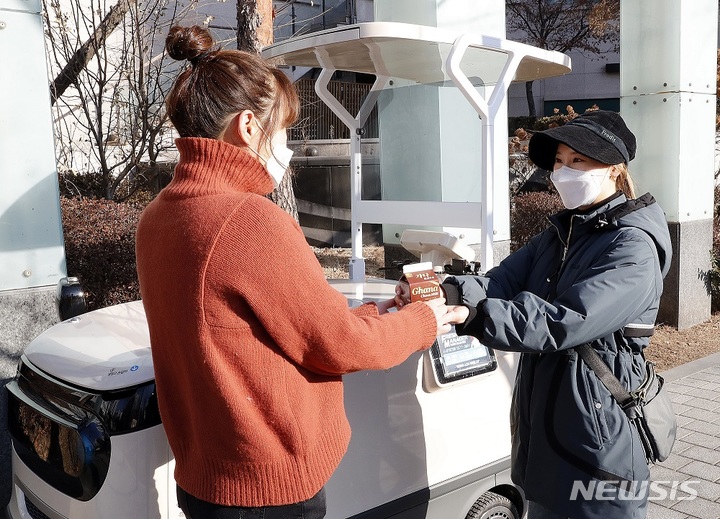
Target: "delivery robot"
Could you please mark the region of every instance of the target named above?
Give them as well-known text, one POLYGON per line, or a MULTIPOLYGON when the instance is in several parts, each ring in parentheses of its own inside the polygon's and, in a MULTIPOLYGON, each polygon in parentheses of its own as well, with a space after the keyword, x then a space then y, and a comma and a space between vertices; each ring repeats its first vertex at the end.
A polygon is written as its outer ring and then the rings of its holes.
MULTIPOLYGON (((15 378, 7 384, 9 432, 12 438, 12 493, 7 512, 10 519, 174 519, 183 517, 175 499, 174 464, 158 411, 149 336, 141 300, 71 316, 42 333, 25 348, 15 378)), ((429 351, 413 354, 406 362, 389 370, 360 372, 344 376, 346 410, 353 432, 348 452, 327 485, 327 519, 370 518, 427 519, 520 518, 524 511, 523 495, 509 480, 509 406, 517 358, 512 354, 491 351, 476 340, 459 338, 452 333, 440 337, 429 351)), ((569 72, 571 64, 566 56, 499 39, 455 34, 429 27, 380 22, 340 27, 266 48, 266 56, 300 66, 318 66, 323 69, 317 86, 324 99, 352 129, 360 129, 379 93, 396 73, 414 81, 452 80, 484 118, 484 150, 489 152, 492 121, 510 80, 525 81, 569 72), (357 117, 351 117, 337 101, 327 96, 327 82, 339 63, 346 69, 375 74, 378 79, 357 117), (464 76, 468 67, 481 67, 483 61, 491 64, 490 70, 474 70, 473 75, 494 73, 496 85, 488 104, 464 76), (418 59, 428 50, 433 69, 431 75, 418 59), (403 52, 415 58, 413 68, 404 64, 403 52), (443 56, 444 67, 437 71, 437 56, 443 56), (467 51, 472 59, 462 60, 467 51)), ((464 227, 479 214, 484 237, 479 264, 484 268, 492 266, 492 197, 487 195, 481 204, 453 204, 449 209, 440 202, 394 202, 361 200, 359 131, 351 143, 351 170, 358 175, 352 182, 352 256, 349 279, 330 281, 353 305, 393 298, 396 281, 365 278, 362 250, 362 222, 464 227)), ((400 239, 403 246, 443 275, 447 265, 474 263, 476 251, 448 232, 408 228, 400 239)), ((486 162, 481 173, 486 187, 491 187, 490 162, 486 162)))

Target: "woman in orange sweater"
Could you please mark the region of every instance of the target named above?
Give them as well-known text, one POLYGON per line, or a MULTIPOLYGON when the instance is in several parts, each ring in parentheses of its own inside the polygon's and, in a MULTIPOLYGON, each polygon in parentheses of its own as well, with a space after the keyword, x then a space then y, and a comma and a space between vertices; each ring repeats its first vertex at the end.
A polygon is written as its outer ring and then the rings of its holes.
POLYGON ((137 230, 137 265, 142 297, 149 325, 160 412, 175 459, 179 504, 188 518, 263 517, 267 519, 293 517, 320 518, 325 516, 324 486, 346 451, 351 433, 343 408, 342 374, 368 369, 387 369, 402 362, 413 352, 430 347, 437 334, 450 331, 444 300, 409 304, 400 311, 387 313, 394 300, 349 309, 346 298, 328 284, 322 269, 294 220, 266 198, 284 175, 292 155, 286 144, 286 129, 296 120, 299 102, 293 86, 283 73, 254 55, 234 50, 218 50, 206 30, 197 26, 171 29, 165 45, 172 58, 189 61, 189 65, 178 77, 166 101, 168 113, 181 138, 175 141, 181 156, 172 181, 144 211, 137 230))

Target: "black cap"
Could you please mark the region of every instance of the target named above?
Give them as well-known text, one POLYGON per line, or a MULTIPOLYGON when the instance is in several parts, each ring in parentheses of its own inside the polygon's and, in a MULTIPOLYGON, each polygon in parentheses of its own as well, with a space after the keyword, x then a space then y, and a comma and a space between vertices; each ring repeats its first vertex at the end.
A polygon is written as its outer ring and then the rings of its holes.
POLYGON ((594 110, 578 116, 562 126, 557 127, 535 133, 529 141, 529 157, 533 163, 542 168, 548 170, 554 170, 555 158, 558 144, 563 143, 579 153, 605 164, 611 165, 630 162, 635 156, 636 148, 636 139, 634 135, 627 127, 624 121, 618 113, 604 110, 594 110))

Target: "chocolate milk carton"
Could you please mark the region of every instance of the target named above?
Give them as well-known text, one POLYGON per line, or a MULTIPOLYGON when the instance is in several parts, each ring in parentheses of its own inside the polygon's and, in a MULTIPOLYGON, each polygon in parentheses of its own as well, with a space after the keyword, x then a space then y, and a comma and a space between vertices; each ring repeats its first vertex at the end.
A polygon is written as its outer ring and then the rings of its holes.
POLYGON ((425 301, 437 298, 442 296, 439 279, 433 270, 431 262, 423 262, 403 266, 403 274, 399 281, 405 295, 408 296, 411 302, 420 301, 425 301))

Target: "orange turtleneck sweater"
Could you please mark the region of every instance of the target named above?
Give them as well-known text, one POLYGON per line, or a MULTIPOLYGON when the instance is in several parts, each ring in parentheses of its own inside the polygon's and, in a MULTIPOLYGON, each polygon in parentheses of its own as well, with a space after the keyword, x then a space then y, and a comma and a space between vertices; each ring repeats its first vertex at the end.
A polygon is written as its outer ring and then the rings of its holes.
POLYGON ((429 347, 435 339, 436 323, 432 310, 419 302, 380 317, 373 303, 350 310, 346 298, 327 283, 322 269, 293 219, 263 196, 272 190, 272 180, 264 168, 249 152, 221 141, 198 138, 181 138, 176 141, 181 156, 172 181, 145 210, 138 225, 136 251, 141 293, 149 325, 160 412, 176 462, 175 477, 179 486, 195 497, 218 504, 233 506, 283 505, 310 499, 327 481, 345 453, 351 435, 343 404, 342 374, 365 369, 386 369, 405 360, 411 353, 429 347))

